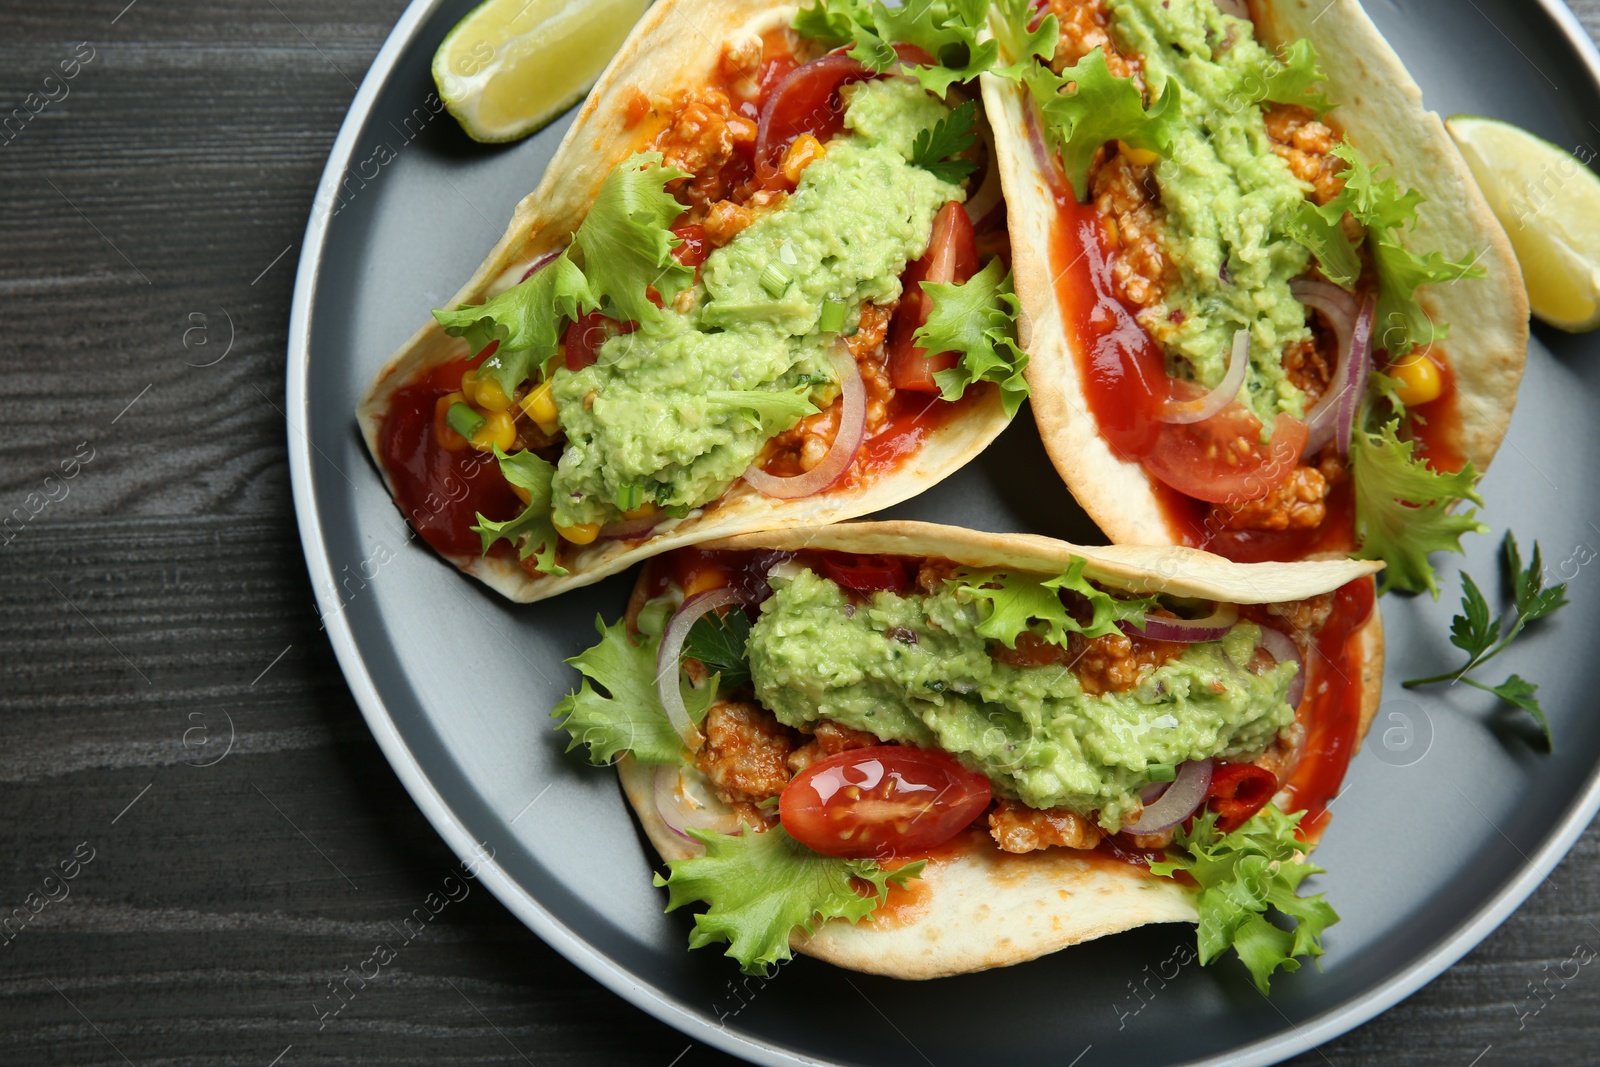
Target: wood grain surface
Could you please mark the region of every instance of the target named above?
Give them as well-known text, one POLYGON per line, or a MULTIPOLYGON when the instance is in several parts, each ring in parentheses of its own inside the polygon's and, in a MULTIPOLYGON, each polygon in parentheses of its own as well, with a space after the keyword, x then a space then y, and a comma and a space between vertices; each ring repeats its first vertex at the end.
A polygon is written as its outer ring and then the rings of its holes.
MULTIPOLYGON (((26 923, 0 929, 0 1063, 84 1065, 527 1064, 602 1063, 695 1067, 734 1061, 689 1041, 605 991, 530 934, 480 888, 448 907, 385 973, 330 1018, 331 986, 447 877, 455 862, 399 785, 362 722, 318 625, 290 504, 282 401, 288 310, 301 237, 325 156, 360 79, 405 4, 400 0, 102 0, 3 1, 0 16, 0 115, 36 92, 56 96, 31 121, 0 131, 0 512, 38 512, 0 530, 0 919, 34 895, 49 902, 26 923), (226 338, 225 306, 236 341, 226 361, 207 368, 226 338)), ((1600 978, 1591 967, 1564 985, 1550 978, 1600 941, 1600 833, 1594 830, 1506 925, 1442 977, 1378 1020, 1295 1061, 1299 1064, 1593 1064, 1600 1054, 1600 978)), ((1600 0, 1574 4, 1591 32, 1600 29, 1600 0)))

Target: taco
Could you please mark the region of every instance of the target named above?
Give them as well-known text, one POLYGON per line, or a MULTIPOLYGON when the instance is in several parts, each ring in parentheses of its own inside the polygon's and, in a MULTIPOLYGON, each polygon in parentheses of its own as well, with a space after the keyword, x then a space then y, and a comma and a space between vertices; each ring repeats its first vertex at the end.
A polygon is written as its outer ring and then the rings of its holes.
POLYGON ((1349 553, 1386 561, 1385 586, 1437 592, 1430 552, 1460 549, 1460 535, 1475 529, 1476 483, 1507 432, 1525 359, 1528 305, 1513 251, 1436 114, 1423 109, 1420 90, 1355 0, 1003 0, 993 23, 1005 65, 983 83, 1005 181, 1035 416, 1053 462, 1077 499, 1114 541, 1197 545, 1241 561, 1349 553))
POLYGON ((571 660, 585 678, 553 715, 595 764, 616 763, 627 797, 668 869, 669 908, 699 902, 690 947, 720 942, 752 974, 802 952, 850 969, 919 980, 1011 964, 1155 921, 1200 923, 1199 957, 1208 962, 1237 942, 1258 986, 1320 948, 1319 931, 1337 918, 1322 898, 1295 896, 1348 764, 1371 721, 1381 692, 1382 636, 1372 577, 1380 565, 1350 560, 1242 565, 1187 548, 1081 547, 1049 539, 890 521, 744 535, 666 554, 649 561, 622 620, 600 625, 601 643, 571 660), (1267 901, 1300 927, 1293 933, 1266 920, 1267 901))
POLYGON ((880 509, 917 494, 966 464, 1006 426, 1025 394, 1005 250, 1003 207, 973 69, 945 67, 936 56, 946 36, 976 42, 983 16, 911 28, 862 60, 840 52, 827 24, 760 0, 662 0, 645 15, 578 114, 537 189, 518 206, 508 231, 470 281, 375 377, 359 408, 360 427, 397 503, 426 542, 454 564, 514 600, 534 601, 596 580, 674 546, 766 527, 826 523, 880 509))

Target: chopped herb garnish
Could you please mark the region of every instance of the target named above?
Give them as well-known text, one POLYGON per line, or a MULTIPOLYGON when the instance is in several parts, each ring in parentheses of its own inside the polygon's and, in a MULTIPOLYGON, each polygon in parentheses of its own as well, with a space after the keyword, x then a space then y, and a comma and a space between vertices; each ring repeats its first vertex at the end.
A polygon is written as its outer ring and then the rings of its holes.
POLYGON ((446 412, 446 422, 455 432, 470 440, 486 425, 486 418, 465 403, 456 402, 446 412))
POLYGON ((792 278, 790 274, 777 264, 769 264, 762 273, 759 279, 760 284, 765 291, 775 299, 783 296, 792 282, 792 278))
POLYGON ((954 186, 977 170, 977 165, 969 161, 951 158, 972 148, 977 139, 974 129, 977 113, 977 101, 968 100, 930 128, 921 131, 914 142, 912 163, 954 186))
POLYGON ((828 301, 823 306, 819 320, 818 329, 824 333, 841 333, 845 324, 847 308, 843 303, 835 301, 828 301))
POLYGON ((1147 767, 1147 774, 1151 782, 1174 782, 1176 777, 1176 767, 1172 764, 1155 764, 1147 767))
POLYGON ((1462 613, 1453 617, 1450 642, 1468 655, 1468 663, 1456 670, 1439 675, 1403 682, 1407 689, 1457 680, 1497 696, 1530 714, 1542 728, 1547 749, 1553 744, 1547 716, 1535 697, 1539 686, 1514 674, 1495 687, 1465 676, 1505 650, 1530 624, 1552 615, 1568 604, 1566 583, 1545 586, 1542 554, 1537 541, 1526 568, 1513 533, 1508 532, 1504 544, 1504 561, 1514 604, 1499 618, 1493 617, 1487 598, 1470 575, 1462 573, 1462 613))
POLYGON ((618 490, 614 499, 614 503, 618 510, 625 513, 636 511, 642 507, 645 502, 645 490, 639 483, 629 483, 618 490))
POLYGON ((685 654, 703 664, 709 671, 721 674, 721 684, 725 687, 733 687, 749 681, 751 676, 745 650, 752 623, 743 610, 733 610, 720 616, 714 612, 708 613, 695 622, 685 641, 685 654))

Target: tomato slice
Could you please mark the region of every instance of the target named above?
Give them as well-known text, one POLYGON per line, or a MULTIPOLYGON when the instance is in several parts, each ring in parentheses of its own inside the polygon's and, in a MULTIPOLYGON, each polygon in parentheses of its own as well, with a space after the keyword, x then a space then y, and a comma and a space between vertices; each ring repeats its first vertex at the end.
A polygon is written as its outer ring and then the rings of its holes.
POLYGON ((1162 423, 1154 446, 1142 459, 1148 472, 1185 496, 1213 503, 1238 503, 1260 499, 1281 485, 1292 473, 1304 451, 1309 435, 1306 424, 1285 414, 1278 415, 1271 440, 1264 450, 1260 442, 1261 421, 1237 400, 1214 417, 1192 425, 1162 423))
POLYGON ((699 268, 704 263, 710 252, 705 229, 702 225, 687 225, 673 228, 671 232, 683 242, 675 249, 673 253, 678 262, 684 266, 699 268))
POLYGON ((875 555, 870 556, 829 554, 820 557, 819 564, 826 577, 842 587, 857 592, 902 591, 910 585, 910 567, 904 557, 875 555))
POLYGON ((902 746, 890 745, 847 750, 815 762, 791 781, 781 795, 779 809, 783 827, 794 838, 820 854, 849 858, 884 858, 925 851, 947 841, 981 815, 992 799, 988 777, 966 769, 947 753, 902 746))
POLYGON ((963 205, 952 200, 935 217, 928 250, 920 260, 910 266, 902 278, 903 296, 892 323, 888 350, 891 381, 896 389, 933 393, 941 391, 934 377, 936 372, 953 367, 959 357, 954 351, 931 355, 914 344, 914 334, 926 323, 932 308, 932 301, 920 287, 922 281, 941 283, 965 283, 979 270, 976 235, 973 224, 963 205))
POLYGON ((762 152, 757 162, 763 180, 777 180, 776 169, 789 145, 808 132, 824 144, 843 129, 845 108, 839 93, 843 86, 876 76, 870 69, 841 52, 835 52, 791 71, 773 87, 764 104, 760 123, 762 152))
POLYGON ((637 329, 637 322, 620 323, 598 312, 590 312, 568 326, 564 339, 565 364, 568 370, 575 373, 592 365, 597 362, 599 349, 612 337, 631 333, 637 329))
MULTIPOLYGON (((762 78, 763 107, 760 119, 762 152, 758 162, 758 178, 769 188, 779 180, 776 169, 789 145, 799 137, 809 133, 825 144, 843 129, 845 108, 839 93, 845 85, 882 76, 850 57, 842 48, 802 66, 785 68, 776 63, 768 67, 762 78)), ((903 64, 932 67, 938 61, 922 48, 904 43, 893 46, 903 64)))
POLYGON ((1247 763, 1223 763, 1216 768, 1209 788, 1207 801, 1209 808, 1219 816, 1217 826, 1221 832, 1228 833, 1238 828, 1261 810, 1278 790, 1278 781, 1273 773, 1263 768, 1247 763))

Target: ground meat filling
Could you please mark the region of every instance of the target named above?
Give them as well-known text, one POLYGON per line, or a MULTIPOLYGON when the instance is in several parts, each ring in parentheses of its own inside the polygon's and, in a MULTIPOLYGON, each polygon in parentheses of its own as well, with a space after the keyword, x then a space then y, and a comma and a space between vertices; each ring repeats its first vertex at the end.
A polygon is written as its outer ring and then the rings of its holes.
POLYGON ((1098 845, 1104 834, 1087 818, 1062 809, 1038 810, 1015 801, 999 800, 989 812, 990 833, 999 848, 1009 853, 1020 854, 1056 846, 1078 849, 1092 849, 1098 845))
MULTIPOLYGON (((897 304, 885 306, 865 304, 857 333, 846 338, 846 344, 855 359, 865 386, 867 404, 865 436, 869 440, 888 425, 889 405, 896 393, 888 374, 884 341, 897 304)), ((842 403, 836 402, 827 409, 809 417, 773 439, 763 470, 779 476, 792 476, 809 471, 822 462, 837 436, 842 403)))
POLYGON ((1050 643, 1037 635, 1025 632, 1018 636, 1015 649, 997 645, 992 654, 997 661, 1015 667, 1064 666, 1074 674, 1087 695, 1094 696, 1131 691, 1145 674, 1182 655, 1186 646, 1179 643, 1155 641, 1137 634, 1116 634, 1093 638, 1071 633, 1066 647, 1050 643))
POLYGON ((1333 129, 1316 119, 1315 113, 1306 107, 1284 104, 1269 104, 1264 111, 1264 119, 1273 152, 1285 160, 1295 177, 1312 186, 1311 199, 1320 206, 1328 203, 1344 190, 1343 162, 1330 153, 1341 143, 1341 138, 1333 129))
POLYGON ((1042 11, 1056 14, 1060 27, 1060 35, 1051 67, 1057 73, 1068 66, 1074 66, 1097 47, 1103 49, 1109 73, 1118 78, 1135 77, 1140 88, 1144 89, 1142 64, 1137 56, 1122 54, 1110 30, 1111 15, 1102 0, 1048 0, 1042 11))
POLYGON ((798 774, 818 760, 848 750, 875 746, 883 744, 875 735, 848 727, 829 720, 823 720, 816 725, 813 739, 791 752, 786 761, 791 773, 798 774))
POLYGON ((718 798, 728 804, 751 803, 780 795, 791 777, 786 760, 799 743, 799 735, 778 722, 772 714, 755 703, 720 701, 711 707, 702 727, 706 741, 695 758, 696 766, 709 780, 718 798))

